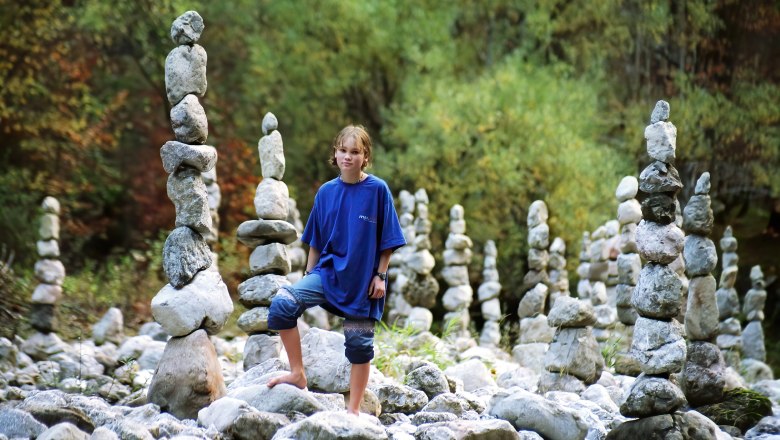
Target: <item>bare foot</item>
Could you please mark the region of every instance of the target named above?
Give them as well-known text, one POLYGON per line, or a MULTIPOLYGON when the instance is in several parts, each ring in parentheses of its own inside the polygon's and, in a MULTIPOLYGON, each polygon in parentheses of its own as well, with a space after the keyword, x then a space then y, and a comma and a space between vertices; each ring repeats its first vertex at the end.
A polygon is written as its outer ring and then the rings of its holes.
POLYGON ((355 410, 347 409, 347 413, 350 414, 354 415, 359 417, 360 415, 359 410, 355 410))
POLYGON ((305 389, 307 385, 307 380, 304 373, 290 373, 286 375, 277 377, 270 380, 266 384, 268 388, 273 388, 276 384, 284 383, 292 385, 297 387, 301 389, 305 389))

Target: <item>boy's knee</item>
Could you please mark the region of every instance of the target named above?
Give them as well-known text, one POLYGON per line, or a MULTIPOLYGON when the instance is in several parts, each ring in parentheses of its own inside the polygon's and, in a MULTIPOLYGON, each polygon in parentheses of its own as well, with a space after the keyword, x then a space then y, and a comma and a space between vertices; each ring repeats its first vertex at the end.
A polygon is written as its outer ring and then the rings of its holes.
POLYGON ((298 319, 302 313, 302 308, 298 301, 291 292, 281 287, 277 292, 273 299, 269 309, 268 326, 269 330, 284 330, 296 327, 298 319))
POLYGON ((374 322, 369 320, 367 321, 345 321, 344 325, 345 343, 345 354, 350 363, 355 364, 361 364, 369 362, 374 358, 374 349, 373 345, 374 335, 374 322))

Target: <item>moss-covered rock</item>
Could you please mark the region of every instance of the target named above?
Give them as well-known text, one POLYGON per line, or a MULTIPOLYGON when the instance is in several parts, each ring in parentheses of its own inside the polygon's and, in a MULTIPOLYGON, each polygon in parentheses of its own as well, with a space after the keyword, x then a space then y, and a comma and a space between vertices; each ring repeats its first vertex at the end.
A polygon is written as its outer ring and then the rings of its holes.
POLYGON ((744 432, 754 426, 765 416, 772 414, 772 408, 771 401, 766 397, 754 391, 746 389, 734 389, 724 393, 724 400, 720 403, 702 406, 695 409, 720 425, 724 425, 735 426, 744 432))

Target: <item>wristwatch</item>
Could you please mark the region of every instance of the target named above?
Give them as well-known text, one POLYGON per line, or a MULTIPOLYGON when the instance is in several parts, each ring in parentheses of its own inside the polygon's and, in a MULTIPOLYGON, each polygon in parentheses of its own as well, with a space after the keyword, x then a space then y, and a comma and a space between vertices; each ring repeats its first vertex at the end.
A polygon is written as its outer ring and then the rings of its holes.
POLYGON ((377 272, 375 275, 379 277, 381 281, 386 281, 387 277, 387 272, 377 272))

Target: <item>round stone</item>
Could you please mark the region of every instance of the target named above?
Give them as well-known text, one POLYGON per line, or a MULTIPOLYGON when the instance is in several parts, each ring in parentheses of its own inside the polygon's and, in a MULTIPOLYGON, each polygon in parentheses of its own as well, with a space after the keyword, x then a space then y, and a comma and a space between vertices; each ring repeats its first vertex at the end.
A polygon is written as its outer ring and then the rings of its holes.
POLYGON ((615 195, 619 202, 623 202, 629 200, 633 198, 637 195, 639 182, 636 177, 632 176, 625 176, 620 182, 616 190, 615 195))
POLYGON ((678 276, 669 266, 656 264, 648 264, 643 267, 639 278, 639 282, 634 290, 631 303, 637 310, 641 316, 667 319, 675 316, 679 313, 681 305, 681 292, 682 284, 678 276))
POLYGON ((642 258, 648 261, 664 264, 668 264, 674 261, 680 254, 683 249, 685 236, 682 230, 673 224, 663 225, 642 220, 637 227, 636 237, 638 250, 642 258))
POLYGON ((715 244, 708 238, 698 235, 690 235, 685 238, 684 252, 683 255, 685 260, 686 274, 690 277, 707 276, 715 269, 718 259, 715 244))

